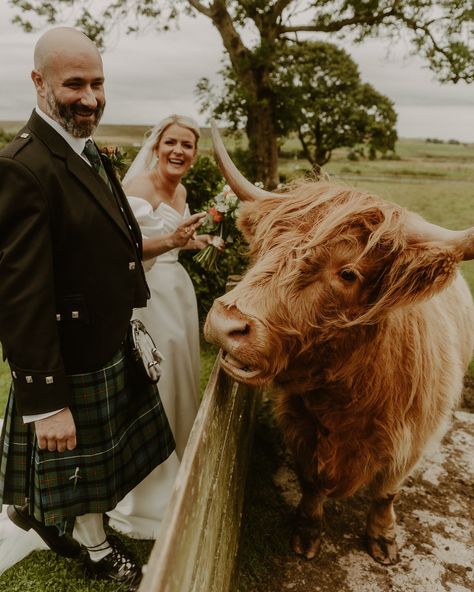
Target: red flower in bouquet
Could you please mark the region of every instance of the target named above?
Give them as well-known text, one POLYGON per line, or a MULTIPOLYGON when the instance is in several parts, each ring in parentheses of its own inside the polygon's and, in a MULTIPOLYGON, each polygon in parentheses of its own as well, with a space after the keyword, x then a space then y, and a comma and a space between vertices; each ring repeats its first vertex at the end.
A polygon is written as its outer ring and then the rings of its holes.
POLYGON ((214 224, 217 224, 223 220, 223 216, 222 215, 215 207, 212 207, 207 210, 207 213, 211 215, 212 216, 212 220, 214 224))

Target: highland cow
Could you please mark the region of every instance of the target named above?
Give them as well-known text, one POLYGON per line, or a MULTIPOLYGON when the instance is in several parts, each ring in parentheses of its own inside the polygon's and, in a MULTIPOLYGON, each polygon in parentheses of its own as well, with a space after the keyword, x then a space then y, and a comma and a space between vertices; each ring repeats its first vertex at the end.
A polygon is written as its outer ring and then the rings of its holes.
POLYGON ((229 184, 242 200, 238 224, 248 243, 252 265, 235 289, 216 300, 206 319, 205 337, 223 349, 221 367, 236 380, 253 386, 273 382, 275 414, 285 440, 293 455, 303 495, 296 512, 292 545, 295 552, 311 560, 320 550, 323 503, 326 497, 346 498, 367 485, 373 497, 367 520, 368 551, 376 561, 392 565, 398 558, 393 504, 404 480, 420 459, 430 440, 441 435, 461 395, 464 375, 474 348, 474 308, 470 291, 457 266, 460 261, 474 258, 474 230, 450 231, 424 221, 421 217, 371 194, 328 182, 307 182, 280 194, 259 190, 242 177, 229 158, 215 127, 213 133, 217 157, 229 184))

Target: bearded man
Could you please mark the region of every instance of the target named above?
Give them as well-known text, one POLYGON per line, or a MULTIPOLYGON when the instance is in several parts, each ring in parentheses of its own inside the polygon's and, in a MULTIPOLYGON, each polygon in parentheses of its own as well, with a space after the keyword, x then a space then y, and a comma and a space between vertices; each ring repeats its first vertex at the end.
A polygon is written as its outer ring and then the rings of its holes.
POLYGON ((60 27, 44 33, 35 48, 32 78, 37 94, 37 105, 28 122, 13 141, 0 152, 0 340, 13 377, 1 438, 0 493, 11 520, 24 530, 34 529, 54 552, 70 558, 79 554, 81 544, 88 549, 86 564, 93 575, 127 584, 132 591, 138 586, 142 570, 129 551, 114 538, 105 536, 102 514, 110 509, 171 453, 175 445, 156 387, 142 378, 134 366, 127 337, 132 310, 146 305, 148 290, 141 265, 142 247, 140 231, 109 161, 100 155, 91 137, 105 108, 104 79, 101 56, 92 41, 75 29, 60 27))

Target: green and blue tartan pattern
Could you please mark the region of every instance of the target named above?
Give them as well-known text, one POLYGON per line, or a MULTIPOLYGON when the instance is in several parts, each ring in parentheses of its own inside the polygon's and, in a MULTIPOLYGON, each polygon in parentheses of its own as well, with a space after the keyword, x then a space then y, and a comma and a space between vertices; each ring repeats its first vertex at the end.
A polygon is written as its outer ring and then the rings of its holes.
POLYGON ((74 403, 71 409, 76 425, 77 449, 60 453, 37 448, 33 424, 25 425, 15 409, 13 388, 11 390, 1 437, 0 480, 0 503, 22 505, 28 500, 32 514, 47 525, 56 525, 62 530, 72 532, 75 516, 90 513, 102 513, 112 509, 124 496, 172 453, 175 443, 156 386, 137 379, 128 357, 123 348, 106 367, 94 372, 68 376, 74 395, 74 403))

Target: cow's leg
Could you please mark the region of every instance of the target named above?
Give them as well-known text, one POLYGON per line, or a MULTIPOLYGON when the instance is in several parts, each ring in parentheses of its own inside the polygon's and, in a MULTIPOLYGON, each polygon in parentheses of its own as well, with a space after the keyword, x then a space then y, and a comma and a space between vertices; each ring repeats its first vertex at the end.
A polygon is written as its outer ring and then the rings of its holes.
POLYGON ((296 511, 292 541, 292 547, 295 553, 304 557, 309 560, 314 558, 319 552, 321 545, 323 513, 323 505, 325 497, 317 483, 306 480, 300 473, 299 478, 302 491, 302 497, 296 511))
POLYGON ((276 408, 278 421, 294 459, 296 471, 302 491, 302 497, 296 511, 291 544, 294 552, 308 559, 312 559, 318 554, 321 544, 321 538, 324 496, 318 474, 317 444, 318 438, 318 427, 306 408, 301 397, 282 395, 276 408))
POLYGON ((394 508, 394 501, 400 487, 400 483, 390 484, 378 482, 372 488, 373 497, 367 520, 367 544, 369 553, 376 561, 385 565, 390 565, 398 562, 398 549, 395 536, 396 518, 394 508))

